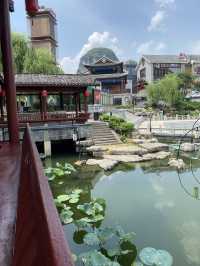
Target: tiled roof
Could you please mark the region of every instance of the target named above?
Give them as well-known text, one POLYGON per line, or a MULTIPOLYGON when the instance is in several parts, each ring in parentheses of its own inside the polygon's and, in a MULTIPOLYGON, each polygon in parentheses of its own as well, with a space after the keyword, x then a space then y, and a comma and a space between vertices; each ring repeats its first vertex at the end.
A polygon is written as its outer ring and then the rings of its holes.
POLYGON ((27 86, 34 87, 38 86, 55 87, 82 87, 87 86, 94 85, 98 84, 98 81, 104 79, 122 78, 127 76, 128 73, 124 72, 126 73, 103 74, 95 75, 85 74, 87 75, 81 74, 83 75, 71 74, 55 75, 33 74, 17 74, 15 77, 16 85, 19 86, 23 87, 27 86))
POLYGON ((16 85, 19 86, 39 86, 60 87, 80 87, 92 85, 95 85, 95 80, 92 76, 86 75, 69 74, 55 75, 34 74, 17 74, 15 77, 16 85))
POLYGON ((191 60, 193 60, 199 62, 200 62, 200 55, 187 55, 184 57, 185 56, 175 55, 143 55, 144 59, 145 58, 152 63, 184 63, 191 62, 191 60))

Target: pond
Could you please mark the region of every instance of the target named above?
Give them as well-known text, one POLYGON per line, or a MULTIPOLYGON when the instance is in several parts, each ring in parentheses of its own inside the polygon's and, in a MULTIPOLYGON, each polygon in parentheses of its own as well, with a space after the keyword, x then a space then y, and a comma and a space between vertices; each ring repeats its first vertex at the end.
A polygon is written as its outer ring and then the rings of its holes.
MULTIPOLYGON (((106 199, 106 204, 105 219, 102 225, 121 225, 126 232, 135 232, 135 244, 138 251, 146 247, 151 247, 158 249, 166 250, 173 256, 174 266, 193 266, 200 265, 200 201, 195 198, 195 191, 198 195, 198 191, 196 187, 200 187, 200 160, 194 160, 184 159, 187 163, 187 169, 179 175, 176 171, 167 167, 167 161, 158 161, 149 163, 124 166, 119 166, 112 172, 105 172, 95 168, 84 168, 71 177, 66 177, 63 185, 53 185, 53 191, 54 195, 65 192, 69 193, 75 188, 83 189, 89 199, 92 197, 106 199)), ((64 228, 69 244, 73 253, 77 254, 89 250, 83 245, 76 244, 73 239, 73 235, 75 228, 73 224, 64 226, 64 228)), ((46 165, 50 164, 54 165, 56 161, 63 162, 72 162, 78 159, 63 155, 54 157, 50 162, 46 161, 46 165)))

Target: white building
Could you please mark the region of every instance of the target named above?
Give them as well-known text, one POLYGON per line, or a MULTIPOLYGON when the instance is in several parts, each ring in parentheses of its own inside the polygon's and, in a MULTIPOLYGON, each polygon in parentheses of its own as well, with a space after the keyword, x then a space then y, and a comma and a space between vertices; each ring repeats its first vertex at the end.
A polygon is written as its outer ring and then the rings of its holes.
POLYGON ((198 75, 200 78, 200 55, 191 55, 181 54, 179 55, 143 55, 139 62, 139 63, 137 67, 137 79, 147 81, 145 82, 150 83, 154 81, 162 78, 167 74, 171 73, 190 72, 195 75, 198 75))

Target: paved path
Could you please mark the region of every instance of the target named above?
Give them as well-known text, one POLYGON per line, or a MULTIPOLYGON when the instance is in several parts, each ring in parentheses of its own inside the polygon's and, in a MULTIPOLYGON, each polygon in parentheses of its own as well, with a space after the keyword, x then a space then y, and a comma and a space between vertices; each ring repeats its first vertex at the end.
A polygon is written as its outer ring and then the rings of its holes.
POLYGON ((134 124, 135 126, 135 128, 137 128, 142 124, 140 123, 144 122, 147 118, 141 116, 137 116, 132 113, 128 110, 124 109, 115 109, 113 110, 112 111, 113 115, 117 116, 121 118, 122 118, 128 122, 130 122, 134 124))

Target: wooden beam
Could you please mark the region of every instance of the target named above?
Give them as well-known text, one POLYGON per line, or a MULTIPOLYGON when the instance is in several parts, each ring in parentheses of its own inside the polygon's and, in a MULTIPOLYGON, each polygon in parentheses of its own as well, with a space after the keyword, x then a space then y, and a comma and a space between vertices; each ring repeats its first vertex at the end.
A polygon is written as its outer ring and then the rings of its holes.
POLYGON ((0 38, 1 40, 2 60, 3 66, 4 80, 4 84, 6 91, 6 102, 7 108, 8 124, 9 138, 11 143, 19 143, 19 138, 18 123, 17 114, 16 91, 14 71, 13 64, 12 54, 11 37, 10 23, 9 6, 8 0, 1 0, 0 3, 0 16, 1 34, 0 38))

